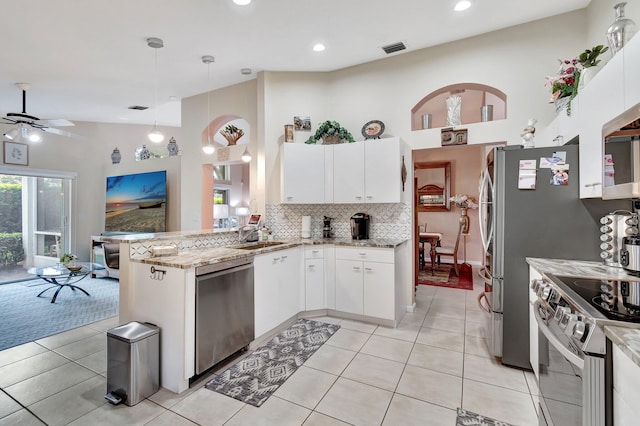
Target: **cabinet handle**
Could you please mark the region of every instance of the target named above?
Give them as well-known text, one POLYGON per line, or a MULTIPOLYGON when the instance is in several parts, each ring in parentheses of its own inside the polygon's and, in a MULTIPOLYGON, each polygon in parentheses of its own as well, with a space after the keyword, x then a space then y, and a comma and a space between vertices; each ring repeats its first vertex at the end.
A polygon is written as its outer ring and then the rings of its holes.
POLYGON ((373 197, 374 196, 367 195, 366 198, 368 199, 372 199, 373 197))
POLYGON ((593 183, 583 185, 586 187, 592 187, 602 185, 602 183, 600 182, 595 182, 593 183))
POLYGON ((355 198, 359 200, 360 200, 364 197, 360 196, 356 196, 355 198))
POLYGON ((314 269, 315 267, 315 265, 311 264, 309 266, 308 264, 308 269, 314 269))
POLYGON ((353 270, 358 271, 362 270, 361 269, 360 267, 355 266, 354 265, 353 270))
POLYGON ((274 260, 273 261, 274 263, 279 261, 280 259, 280 257, 276 257, 272 259, 274 260))
POLYGON ((287 257, 286 255, 285 255, 280 258, 284 261, 287 257))
POLYGON ((366 256, 367 253, 365 252, 360 252, 359 255, 362 256, 366 256))
POLYGON ((313 250, 312 253, 315 254, 319 253, 319 250, 313 250))
POLYGON ((364 267, 365 271, 371 271, 374 269, 366 267, 365 268, 364 267))

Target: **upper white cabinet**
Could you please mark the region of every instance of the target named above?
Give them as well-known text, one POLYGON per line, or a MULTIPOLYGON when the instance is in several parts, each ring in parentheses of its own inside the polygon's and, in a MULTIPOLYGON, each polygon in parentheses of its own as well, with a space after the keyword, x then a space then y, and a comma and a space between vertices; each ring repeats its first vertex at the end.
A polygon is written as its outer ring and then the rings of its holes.
POLYGON ((399 138, 387 138, 387 139, 363 141, 347 144, 334 145, 334 203, 396 203, 401 201, 402 186, 401 175, 401 144, 399 138))
POLYGON ((401 169, 402 165, 401 144, 399 137, 331 145, 320 145, 293 143, 285 143, 282 147, 281 188, 281 198, 283 203, 298 204, 347 203, 394 203, 401 202, 402 190, 401 169))
POLYGON ((634 37, 625 47, 610 60, 579 94, 577 98, 580 106, 579 123, 580 145, 580 198, 603 198, 603 174, 604 168, 603 151, 603 127, 627 110, 640 103, 640 81, 637 77, 637 70, 640 65, 640 37, 634 37))
POLYGON ((282 147, 282 169, 281 188, 282 202, 287 203, 304 204, 325 203, 325 150, 323 145, 311 145, 299 143, 285 143, 282 147))

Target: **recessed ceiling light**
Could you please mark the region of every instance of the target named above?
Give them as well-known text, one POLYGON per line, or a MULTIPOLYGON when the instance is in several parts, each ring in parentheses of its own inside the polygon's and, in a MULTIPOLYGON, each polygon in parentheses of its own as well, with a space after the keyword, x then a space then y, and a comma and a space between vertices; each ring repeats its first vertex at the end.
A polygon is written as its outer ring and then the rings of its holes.
POLYGON ((457 2, 454 8, 455 11, 463 11, 467 9, 471 6, 471 2, 468 0, 462 0, 457 2))
POLYGON ((313 46, 313 51, 318 52, 324 51, 326 49, 325 45, 321 43, 318 43, 313 46))
POLYGON ((247 5, 251 3, 251 0, 233 0, 233 2, 237 5, 243 6, 247 5))

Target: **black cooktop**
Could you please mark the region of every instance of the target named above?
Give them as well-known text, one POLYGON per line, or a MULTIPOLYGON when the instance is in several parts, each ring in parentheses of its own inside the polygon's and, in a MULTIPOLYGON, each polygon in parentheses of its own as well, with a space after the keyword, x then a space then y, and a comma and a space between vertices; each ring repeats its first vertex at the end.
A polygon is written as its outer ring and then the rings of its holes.
POLYGON ((607 319, 615 321, 640 323, 640 281, 623 281, 590 279, 560 276, 554 276, 558 279, 584 301, 594 308, 607 319))

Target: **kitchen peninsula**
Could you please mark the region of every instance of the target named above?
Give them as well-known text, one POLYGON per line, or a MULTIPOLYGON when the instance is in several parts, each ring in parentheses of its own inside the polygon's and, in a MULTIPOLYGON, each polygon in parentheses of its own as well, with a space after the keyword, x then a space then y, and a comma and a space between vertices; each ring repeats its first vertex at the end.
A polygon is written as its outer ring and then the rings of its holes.
POLYGON ((120 243, 120 322, 145 321, 158 325, 161 330, 161 386, 178 394, 189 387, 189 380, 196 375, 196 282, 198 275, 210 267, 223 266, 244 259, 252 262, 255 271, 253 275, 255 334, 252 346, 266 339, 301 316, 309 317, 329 314, 394 327, 399 323, 407 307, 404 294, 410 279, 404 275, 406 259, 410 258, 410 248, 406 240, 375 240, 327 239, 287 241, 270 241, 260 245, 255 243, 239 244, 237 231, 216 232, 206 230, 200 231, 126 235, 104 237, 105 241, 120 243), (172 247, 175 254, 154 257, 153 254, 172 247))

